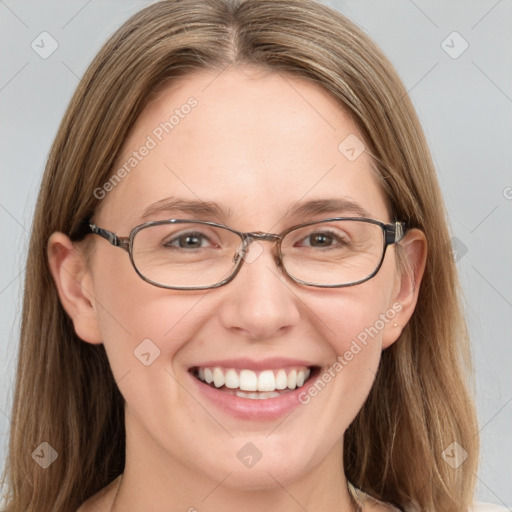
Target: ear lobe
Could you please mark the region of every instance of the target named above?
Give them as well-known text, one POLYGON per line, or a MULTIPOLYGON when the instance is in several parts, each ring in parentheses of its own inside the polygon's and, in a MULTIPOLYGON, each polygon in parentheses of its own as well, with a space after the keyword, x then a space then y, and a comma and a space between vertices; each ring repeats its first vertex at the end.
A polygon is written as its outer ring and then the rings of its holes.
POLYGON ((63 307, 73 322, 76 334, 84 341, 94 344, 103 343, 91 292, 91 284, 88 271, 84 257, 74 246, 70 239, 62 233, 55 232, 51 235, 47 248, 47 252, 50 269, 63 307))
POLYGON ((389 322, 384 333, 382 345, 383 349, 387 348, 398 339, 404 327, 410 319, 413 313, 417 303, 421 281, 425 271, 427 252, 427 241, 424 233, 420 230, 415 228, 408 231, 403 239, 400 243, 402 255, 402 268, 398 271, 397 280, 392 298, 392 309, 397 312, 393 319, 389 322))

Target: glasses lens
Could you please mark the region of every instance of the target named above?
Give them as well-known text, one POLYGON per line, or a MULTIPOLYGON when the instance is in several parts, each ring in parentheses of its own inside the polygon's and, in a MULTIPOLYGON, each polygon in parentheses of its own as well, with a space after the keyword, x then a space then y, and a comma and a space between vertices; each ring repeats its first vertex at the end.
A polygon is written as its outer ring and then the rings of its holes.
POLYGON ((134 264, 140 274, 148 280, 163 286, 182 288, 205 287, 212 286, 228 278, 233 272, 236 266, 234 256, 241 241, 238 235, 226 229, 204 224, 189 222, 191 223, 165 223, 146 226, 136 233, 133 241, 132 254, 134 264))
POLYGON ((379 225, 363 221, 342 220, 318 223, 298 228, 287 234, 282 241, 282 251, 283 263, 288 274, 297 280, 312 284, 323 285, 344 285, 360 281, 370 276, 378 267, 382 259, 384 248, 384 234, 382 229, 379 225))

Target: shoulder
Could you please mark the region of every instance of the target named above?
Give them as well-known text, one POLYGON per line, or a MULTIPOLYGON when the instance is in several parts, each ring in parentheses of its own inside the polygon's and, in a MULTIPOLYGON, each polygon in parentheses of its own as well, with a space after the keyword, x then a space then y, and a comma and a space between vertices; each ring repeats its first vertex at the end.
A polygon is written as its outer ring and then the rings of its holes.
MULTIPOLYGON (((362 505, 373 512, 401 512, 400 510, 390 505, 377 500, 359 489, 355 488, 349 481, 349 489, 353 497, 357 499, 362 505)), ((512 509, 497 505, 488 503, 474 502, 471 508, 466 511, 469 512, 512 512, 512 509)), ((411 509, 407 508, 404 512, 418 512, 415 508, 411 509)))
MULTIPOLYGON (((512 512, 512 509, 497 505, 488 503, 474 502, 472 506, 466 512, 512 512)), ((420 512, 415 508, 410 510, 407 508, 404 512, 420 512)))
POLYGON ((474 503, 473 507, 467 512, 510 512, 510 509, 500 506, 492 504, 486 503, 474 503))

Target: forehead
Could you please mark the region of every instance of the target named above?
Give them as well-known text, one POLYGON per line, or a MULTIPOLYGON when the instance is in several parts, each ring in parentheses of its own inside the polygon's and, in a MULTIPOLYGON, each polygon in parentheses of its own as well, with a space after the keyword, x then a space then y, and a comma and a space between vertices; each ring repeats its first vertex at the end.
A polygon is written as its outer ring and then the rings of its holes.
POLYGON ((236 223, 242 229, 261 228, 281 217, 299 201, 344 198, 360 204, 376 218, 384 220, 387 215, 385 200, 372 167, 369 155, 364 152, 355 160, 339 149, 343 141, 357 141, 362 139, 352 118, 326 90, 312 82, 286 74, 266 71, 258 68, 195 72, 159 89, 154 98, 142 112, 127 138, 113 169, 113 177, 118 176, 100 204, 98 215, 109 220, 109 226, 133 227, 148 206, 171 196, 188 200, 218 203, 230 218, 222 220, 236 223))

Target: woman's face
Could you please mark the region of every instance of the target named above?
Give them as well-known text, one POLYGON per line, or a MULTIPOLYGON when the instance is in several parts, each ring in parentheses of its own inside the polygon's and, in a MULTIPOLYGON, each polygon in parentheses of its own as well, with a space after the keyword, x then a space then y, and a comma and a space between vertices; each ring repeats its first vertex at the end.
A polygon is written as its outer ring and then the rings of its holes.
MULTIPOLYGON (((355 287, 327 289, 301 286, 287 279, 276 264, 271 242, 254 242, 236 278, 225 286, 210 290, 182 291, 159 288, 145 282, 135 272, 126 253, 96 235, 83 284, 91 300, 92 320, 80 333, 86 341, 104 343, 115 378, 126 402, 127 461, 136 460, 140 471, 152 471, 156 465, 185 471, 218 482, 229 474, 224 486, 255 489, 286 483, 327 467, 341 467, 343 434, 360 409, 372 386, 382 350, 396 340, 410 313, 410 290, 401 285, 394 246, 389 246, 382 267, 375 277, 355 287), (264 399, 238 397, 199 381, 192 370, 214 368, 255 371, 256 376, 267 369, 293 380, 292 370, 314 369, 310 379, 299 390, 264 399), (323 377, 315 392, 310 386, 323 377)), ((245 68, 218 72, 197 72, 160 91, 135 123, 114 169, 126 168, 114 182, 96 193, 103 198, 93 220, 98 226, 124 236, 144 221, 176 218, 215 221, 244 232, 257 231, 277 233, 302 222, 338 216, 359 216, 357 210, 319 203, 328 200, 353 202, 379 221, 392 222, 367 153, 359 154, 360 133, 354 123, 331 96, 317 85, 286 75, 245 68), (298 213, 296 206, 317 201, 317 211, 298 213), (214 212, 196 203, 219 206, 214 212)))

